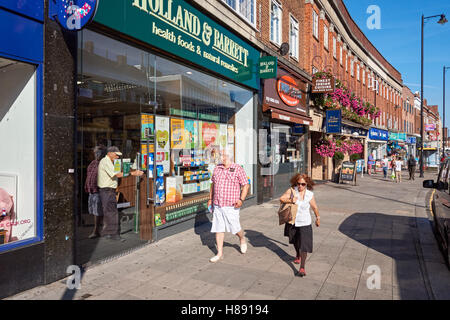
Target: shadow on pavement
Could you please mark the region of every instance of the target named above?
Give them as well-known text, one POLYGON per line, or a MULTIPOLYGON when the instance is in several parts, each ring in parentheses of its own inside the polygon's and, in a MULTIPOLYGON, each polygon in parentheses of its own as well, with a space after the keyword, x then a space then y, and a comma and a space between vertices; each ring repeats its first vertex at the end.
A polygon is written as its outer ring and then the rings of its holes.
MULTIPOLYGON (((250 245, 254 247, 262 247, 267 248, 276 254, 283 261, 292 268, 294 275, 296 274, 297 270, 296 266, 293 264, 294 256, 292 256, 283 249, 277 244, 287 247, 289 247, 289 245, 268 237, 262 233, 257 231, 251 230, 245 230, 245 234, 248 240, 250 245)), ((293 252, 295 250, 292 248, 293 252)))
MULTIPOLYGON (((427 287, 427 277, 421 265, 422 253, 417 233, 416 231, 418 222, 415 217, 408 217, 375 213, 363 213, 359 212, 352 215, 345 219, 339 227, 339 231, 352 239, 357 241, 363 245, 395 260, 395 264, 391 266, 384 265, 388 269, 393 268, 391 272, 396 274, 397 284, 399 291, 400 299, 431 299, 430 291, 427 287)), ((380 264, 381 274, 383 277, 383 265, 380 264)), ((428 224, 428 219, 420 218, 417 220, 425 220, 428 224)))
POLYGON ((217 252, 215 245, 215 236, 214 234, 210 232, 212 225, 212 223, 209 218, 207 214, 197 214, 195 217, 194 228, 194 232, 200 237, 202 245, 208 247, 215 255, 217 252))
POLYGON ((352 186, 347 187, 343 187, 343 185, 339 185, 335 186, 335 185, 328 184, 328 186, 334 188, 347 191, 377 198, 390 201, 415 207, 426 208, 424 205, 418 205, 413 203, 401 201, 397 200, 399 199, 394 199, 376 195, 372 193, 367 193, 359 191, 355 189, 351 188, 352 186))

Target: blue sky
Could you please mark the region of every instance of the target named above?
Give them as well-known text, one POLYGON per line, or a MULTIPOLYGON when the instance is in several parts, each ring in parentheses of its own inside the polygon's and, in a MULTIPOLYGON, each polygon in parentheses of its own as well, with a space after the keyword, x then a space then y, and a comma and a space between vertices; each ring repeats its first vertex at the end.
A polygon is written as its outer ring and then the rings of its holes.
MULTIPOLYGON (((421 15, 430 16, 444 13, 449 21, 450 21, 450 0, 343 0, 353 19, 371 42, 379 51, 402 75, 403 83, 409 87, 412 92, 420 91, 420 67, 421 15), (368 30, 367 21, 372 13, 367 13, 367 9, 371 4, 380 7, 381 17, 381 29, 368 30)), ((443 65, 450 66, 450 22, 442 25, 436 23, 440 18, 431 18, 426 22, 424 30, 424 96, 431 105, 439 105, 439 111, 442 118, 443 90, 443 65)), ((446 127, 450 127, 450 68, 446 73, 446 127)))

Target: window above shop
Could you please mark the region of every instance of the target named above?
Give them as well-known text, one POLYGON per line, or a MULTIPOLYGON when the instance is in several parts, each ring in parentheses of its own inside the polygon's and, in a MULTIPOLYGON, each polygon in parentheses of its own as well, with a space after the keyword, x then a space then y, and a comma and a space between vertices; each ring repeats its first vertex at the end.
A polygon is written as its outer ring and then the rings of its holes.
POLYGON ((221 0, 224 2, 237 13, 241 17, 252 25, 254 26, 256 24, 255 13, 255 1, 257 0, 221 0))
POLYGON ((329 45, 329 40, 328 42, 329 33, 328 28, 325 24, 324 27, 324 45, 325 49, 327 49, 328 51, 329 45))
POLYGON ((295 18, 291 16, 290 19, 290 56, 298 60, 299 56, 299 48, 298 50, 299 44, 299 26, 298 22, 295 18))
POLYGON ((318 14, 313 10, 312 14, 313 28, 313 35, 317 40, 319 36, 319 25, 318 14))
POLYGON ((278 45, 281 45, 282 39, 282 9, 280 4, 276 1, 272 0, 271 4, 270 21, 270 41, 278 45))

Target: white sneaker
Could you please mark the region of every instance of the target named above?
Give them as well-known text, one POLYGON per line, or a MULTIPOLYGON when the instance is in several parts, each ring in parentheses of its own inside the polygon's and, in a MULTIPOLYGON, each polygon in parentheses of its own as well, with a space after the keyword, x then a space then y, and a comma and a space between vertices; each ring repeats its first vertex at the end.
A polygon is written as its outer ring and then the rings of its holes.
POLYGON ((223 259, 223 255, 221 256, 217 256, 217 255, 213 257, 209 260, 211 263, 215 263, 218 262, 218 261, 223 259))
POLYGON ((247 251, 247 242, 243 243, 245 244, 240 244, 240 249, 242 254, 245 254, 247 251))

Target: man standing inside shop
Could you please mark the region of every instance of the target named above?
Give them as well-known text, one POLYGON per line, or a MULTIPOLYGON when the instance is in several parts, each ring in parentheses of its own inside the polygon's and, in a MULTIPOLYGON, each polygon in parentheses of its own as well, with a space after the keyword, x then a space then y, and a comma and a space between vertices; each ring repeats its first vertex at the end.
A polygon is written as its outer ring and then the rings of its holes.
POLYGON ((208 202, 208 209, 212 206, 213 214, 213 219, 211 232, 216 233, 217 255, 209 260, 214 263, 223 258, 223 245, 225 232, 230 232, 238 236, 240 240, 240 250, 243 255, 247 250, 247 243, 245 239, 243 230, 241 227, 239 218, 240 208, 247 195, 250 186, 248 182, 247 176, 243 168, 231 161, 231 150, 221 150, 221 163, 214 170, 211 180, 212 182, 210 194, 210 198, 208 202))
MULTIPOLYGON (((115 173, 114 166, 114 161, 122 156, 122 154, 116 146, 112 146, 107 149, 107 154, 100 162, 98 166, 98 181, 99 192, 103 210, 104 222, 104 226, 101 235, 113 240, 119 240, 124 241, 124 239, 119 236, 119 223, 117 206, 116 191, 118 184, 118 179, 123 177, 123 172, 115 173)), ((144 172, 137 170, 130 173, 135 176, 142 176, 144 172)))

